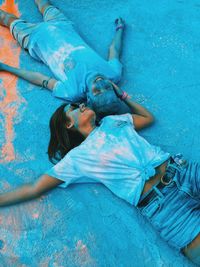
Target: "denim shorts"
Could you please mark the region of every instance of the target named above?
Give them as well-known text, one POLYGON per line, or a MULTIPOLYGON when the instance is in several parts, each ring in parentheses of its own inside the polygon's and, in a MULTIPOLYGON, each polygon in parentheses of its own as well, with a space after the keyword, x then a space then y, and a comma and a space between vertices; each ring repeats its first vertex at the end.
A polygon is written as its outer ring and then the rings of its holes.
MULTIPOLYGON (((48 22, 49 23, 59 25, 65 28, 65 31, 67 31, 69 27, 71 31, 72 27, 73 29, 73 23, 61 12, 55 7, 50 5, 50 6, 46 8, 43 17, 44 22, 36 23, 30 23, 20 19, 15 20, 11 23, 10 28, 10 32, 20 45, 20 46, 26 50, 28 50, 28 47, 30 36, 37 31, 38 28, 42 26, 42 23, 48 22)), ((45 37, 45 32, 44 35, 45 37)))
POLYGON ((147 205, 137 209, 148 219, 164 240, 168 242, 172 246, 180 250, 187 246, 200 232, 200 164, 192 162, 189 162, 186 164, 178 166, 173 180, 170 184, 165 186, 159 190, 154 186, 151 190, 156 190, 156 196, 151 199, 147 205))

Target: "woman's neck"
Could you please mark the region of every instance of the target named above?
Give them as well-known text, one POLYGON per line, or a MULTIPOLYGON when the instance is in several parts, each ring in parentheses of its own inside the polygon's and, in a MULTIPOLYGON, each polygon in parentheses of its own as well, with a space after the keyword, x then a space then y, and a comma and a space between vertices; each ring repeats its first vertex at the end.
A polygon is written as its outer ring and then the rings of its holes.
POLYGON ((91 124, 83 127, 82 126, 80 130, 79 128, 79 130, 86 139, 90 133, 96 128, 96 125, 93 125, 91 124))

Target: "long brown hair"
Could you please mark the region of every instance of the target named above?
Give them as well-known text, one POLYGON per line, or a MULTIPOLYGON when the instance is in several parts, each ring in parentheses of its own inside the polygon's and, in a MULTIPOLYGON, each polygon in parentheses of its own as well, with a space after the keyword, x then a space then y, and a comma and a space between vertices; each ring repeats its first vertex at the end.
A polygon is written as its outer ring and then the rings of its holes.
POLYGON ((78 130, 73 127, 69 129, 65 126, 69 121, 69 119, 64 111, 66 104, 62 104, 53 114, 50 120, 49 126, 50 128, 50 139, 48 147, 48 153, 49 159, 52 163, 56 163, 60 160, 72 149, 77 146, 81 144, 85 138, 84 137, 78 130))

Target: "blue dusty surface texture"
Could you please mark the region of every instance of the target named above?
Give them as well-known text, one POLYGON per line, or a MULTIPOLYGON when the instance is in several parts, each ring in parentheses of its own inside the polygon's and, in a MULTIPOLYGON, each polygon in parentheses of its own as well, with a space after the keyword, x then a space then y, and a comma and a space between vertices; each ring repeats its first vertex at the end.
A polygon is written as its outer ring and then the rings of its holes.
MULTIPOLYGON (((200 5, 198 1, 175 0, 161 1, 137 0, 119 1, 109 0, 82 0, 60 1, 52 0, 53 4, 60 8, 77 26, 82 37, 103 57, 107 58, 107 51, 114 32, 114 19, 121 15, 126 21, 122 61, 124 66, 123 77, 120 84, 134 99, 151 110, 156 118, 156 124, 140 133, 149 141, 172 153, 181 152, 187 157, 195 161, 199 160, 200 148, 200 110, 199 106, 200 92, 200 5)), ((193 266, 186 258, 165 243, 135 208, 113 195, 110 191, 100 184, 71 185, 66 189, 56 189, 36 200, 15 206, 0 209, 0 266, 24 266, 113 267, 172 267, 193 266)), ((6 73, 0 72, 0 79, 0 181, 0 191, 4 192, 27 182, 32 182, 51 166, 46 154, 49 137, 48 123, 52 112, 63 102, 55 98, 48 92, 6 73)), ((49 75, 49 69, 42 64, 31 59, 29 55, 19 47, 6 28, 0 26, 0 60, 30 70, 37 70, 49 75)), ((0 1, 0 5, 13 5, 13 10, 24 19, 34 23, 43 20, 32 0, 19 0, 17 1, 0 1)))

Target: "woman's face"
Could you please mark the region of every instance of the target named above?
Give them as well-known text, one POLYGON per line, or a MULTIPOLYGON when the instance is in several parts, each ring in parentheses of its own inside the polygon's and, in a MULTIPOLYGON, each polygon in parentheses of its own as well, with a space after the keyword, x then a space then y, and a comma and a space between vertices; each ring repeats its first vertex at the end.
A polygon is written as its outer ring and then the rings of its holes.
POLYGON ((92 84, 92 92, 94 96, 99 95, 103 93, 107 90, 113 90, 113 86, 111 82, 111 81, 106 78, 102 76, 97 76, 94 80, 92 84))
POLYGON ((114 88, 114 84, 108 79, 102 76, 96 76, 90 83, 90 87, 88 88, 87 95, 87 102, 90 107, 97 113, 99 118, 100 118, 104 117, 108 115, 117 114, 120 109, 121 105, 121 101, 119 99, 116 95, 114 88))
POLYGON ((71 104, 69 108, 66 112, 66 114, 70 120, 71 126, 73 126, 80 130, 81 132, 81 129, 91 126, 93 127, 95 124, 96 116, 95 112, 83 104, 71 104))

